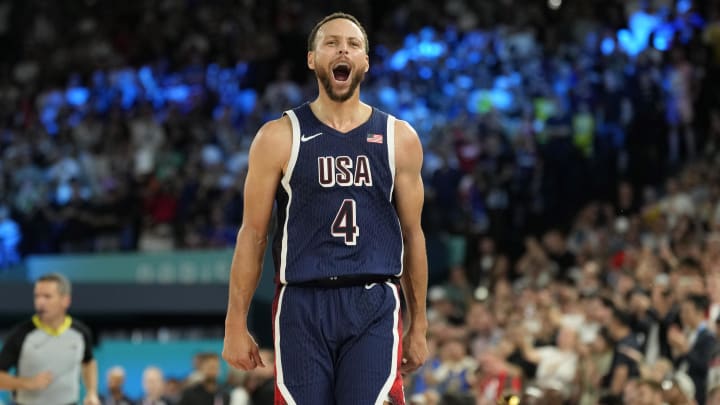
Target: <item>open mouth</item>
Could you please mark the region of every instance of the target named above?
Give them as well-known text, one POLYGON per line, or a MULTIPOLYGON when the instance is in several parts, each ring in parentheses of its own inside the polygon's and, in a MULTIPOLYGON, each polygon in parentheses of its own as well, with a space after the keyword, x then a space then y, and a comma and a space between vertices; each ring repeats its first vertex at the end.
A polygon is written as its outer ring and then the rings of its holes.
POLYGON ((347 81, 350 75, 351 70, 349 65, 342 63, 335 66, 332 70, 335 81, 343 82, 347 81))

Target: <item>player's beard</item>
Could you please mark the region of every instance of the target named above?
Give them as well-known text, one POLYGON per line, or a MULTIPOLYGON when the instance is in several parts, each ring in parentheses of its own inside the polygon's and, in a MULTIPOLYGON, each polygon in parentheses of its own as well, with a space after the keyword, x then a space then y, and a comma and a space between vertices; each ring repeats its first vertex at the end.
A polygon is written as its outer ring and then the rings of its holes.
POLYGON ((330 99, 336 102, 343 102, 351 98, 360 84, 364 80, 365 72, 361 69, 352 69, 351 74, 347 80, 351 80, 350 86, 346 89, 344 93, 339 93, 334 91, 331 77, 332 73, 324 68, 316 67, 316 74, 330 99))
POLYGON ((203 375, 203 383, 207 385, 212 385, 217 384, 217 376, 213 375, 203 375))

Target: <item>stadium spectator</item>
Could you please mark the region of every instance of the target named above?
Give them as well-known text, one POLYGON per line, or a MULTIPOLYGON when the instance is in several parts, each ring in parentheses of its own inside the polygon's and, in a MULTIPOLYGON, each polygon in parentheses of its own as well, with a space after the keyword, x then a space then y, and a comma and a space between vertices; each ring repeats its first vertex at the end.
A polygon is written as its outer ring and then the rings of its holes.
POLYGON ((695 399, 700 404, 705 403, 709 364, 709 359, 716 344, 716 338, 708 328, 705 318, 705 311, 708 306, 706 296, 690 295, 681 301, 680 317, 684 327, 684 332, 677 328, 671 328, 668 332, 668 339, 672 349, 674 362, 677 369, 687 373, 693 382, 695 389, 695 399))
POLYGON ((220 372, 220 357, 215 353, 206 353, 198 357, 198 370, 202 378, 202 380, 190 386, 184 390, 178 403, 180 405, 230 405, 230 400, 229 394, 221 391, 219 386, 218 379, 220 372))
POLYGON ((143 393, 140 399, 138 400, 137 405, 170 405, 173 403, 168 398, 164 396, 165 382, 163 371, 159 368, 154 366, 148 366, 143 370, 142 377, 142 385, 143 393))
POLYGON ((626 388, 630 381, 640 376, 639 366, 636 361, 628 352, 639 352, 642 343, 636 335, 632 332, 629 316, 620 309, 614 309, 612 317, 608 325, 611 335, 615 341, 616 346, 614 348, 613 359, 610 368, 603 385, 611 393, 615 395, 620 395, 626 388))
POLYGON ((126 375, 125 369, 120 366, 113 366, 107 373, 107 383, 108 395, 101 399, 102 405, 133 405, 134 401, 127 397, 124 391, 124 387, 126 375))

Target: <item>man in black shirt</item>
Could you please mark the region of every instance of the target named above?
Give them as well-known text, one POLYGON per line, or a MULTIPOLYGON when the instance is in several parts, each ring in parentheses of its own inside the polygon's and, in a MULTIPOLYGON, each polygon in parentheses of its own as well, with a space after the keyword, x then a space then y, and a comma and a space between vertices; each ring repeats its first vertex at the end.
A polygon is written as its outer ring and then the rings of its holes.
POLYGON ((668 331, 668 340, 672 348, 674 366, 678 369, 687 372, 695 387, 695 399, 698 404, 704 404, 711 356, 716 340, 715 336, 708 328, 705 318, 705 312, 708 305, 707 296, 691 294, 684 298, 681 304, 680 317, 684 327, 684 331, 677 327, 671 327, 668 331))
POLYGON ((608 328, 612 336, 616 341, 610 370, 604 379, 603 386, 609 389, 610 394, 621 395, 625 384, 633 378, 640 376, 639 367, 636 361, 631 355, 631 353, 640 353, 643 342, 631 331, 631 319, 629 315, 623 311, 613 307, 612 317, 609 323, 608 328))
POLYGON ((178 405, 229 405, 229 395, 220 391, 218 382, 218 378, 220 371, 220 360, 218 355, 214 353, 206 353, 198 356, 199 363, 197 367, 203 378, 202 381, 186 389, 183 393, 178 405))
MULTIPOLYGON (((250 395, 251 403, 254 405, 269 404, 273 403, 274 399, 275 388, 274 371, 272 367, 265 366, 257 368, 248 372, 247 380, 245 385, 250 395)), ((269 349, 260 349, 259 353, 262 359, 264 364, 273 364, 274 360, 274 352, 269 349)))

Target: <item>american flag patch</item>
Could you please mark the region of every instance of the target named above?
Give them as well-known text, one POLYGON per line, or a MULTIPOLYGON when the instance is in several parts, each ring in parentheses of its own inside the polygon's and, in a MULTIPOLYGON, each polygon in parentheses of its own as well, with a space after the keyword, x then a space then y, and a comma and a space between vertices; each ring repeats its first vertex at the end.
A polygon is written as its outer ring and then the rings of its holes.
POLYGON ((383 142, 383 135, 377 134, 368 134, 367 137, 367 142, 372 143, 377 143, 382 144, 383 142))

